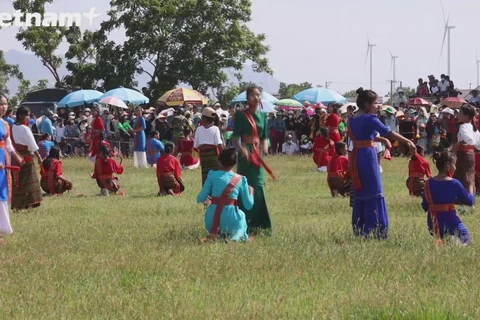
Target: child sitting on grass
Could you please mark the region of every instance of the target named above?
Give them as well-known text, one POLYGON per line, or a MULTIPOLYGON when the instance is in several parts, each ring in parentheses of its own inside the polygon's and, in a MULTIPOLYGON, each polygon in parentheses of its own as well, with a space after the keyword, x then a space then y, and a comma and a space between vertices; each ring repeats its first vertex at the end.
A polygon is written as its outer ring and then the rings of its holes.
POLYGON ((165 151, 158 159, 156 165, 156 172, 159 189, 158 195, 161 196, 169 195, 176 196, 181 196, 181 194, 185 189, 183 181, 181 177, 181 167, 179 162, 173 154, 175 148, 174 143, 168 142, 165 144, 164 151, 165 151))
POLYGON ((120 186, 118 182, 118 178, 112 174, 123 174, 122 157, 119 165, 115 160, 110 157, 112 152, 106 145, 102 145, 95 161, 95 165, 94 172, 92 176, 93 179, 96 179, 98 187, 101 189, 101 195, 106 196, 118 193, 123 196, 124 192, 120 190, 120 186))
MULTIPOLYGON (((224 149, 220 154, 218 158, 221 168, 221 170, 209 172, 205 183, 197 198, 197 203, 203 203, 210 206, 207 209, 204 220, 206 229, 209 233, 208 239, 215 240, 218 234, 233 241, 246 241, 251 240, 247 233, 247 225, 245 213, 238 208, 238 198, 240 197, 243 205, 248 211, 253 207, 254 201, 253 196, 254 192, 253 188, 248 185, 246 177, 236 174, 233 170, 237 162, 237 154, 235 149, 224 149)), ((206 238, 201 241, 206 241, 206 238)))
POLYGON ((349 195, 350 189, 350 179, 348 175, 348 158, 346 157, 347 151, 345 143, 341 142, 336 142, 335 147, 336 155, 331 158, 330 159, 327 166, 328 173, 327 180, 332 196, 335 197, 339 194, 343 196, 349 195))
POLYGON ((409 191, 409 195, 412 196, 419 197, 423 196, 425 182, 424 177, 430 178, 431 174, 429 162, 424 159, 424 148, 418 144, 416 147, 416 152, 411 158, 408 165, 409 176, 406 182, 407 187, 409 191))
POLYGON ((64 192, 72 190, 72 183, 63 176, 62 167, 62 162, 58 159, 60 159, 60 150, 57 146, 50 149, 48 158, 44 159, 42 163, 41 170, 41 179, 40 184, 43 191, 50 195, 59 195, 64 193, 64 192))
POLYGON ((458 180, 451 178, 456 169, 456 159, 455 155, 448 151, 443 151, 442 153, 434 152, 434 161, 439 172, 437 176, 429 179, 425 184, 425 191, 423 196, 422 207, 428 214, 427 224, 430 232, 434 237, 437 245, 441 244, 445 235, 449 235, 455 242, 459 241, 465 245, 469 243, 469 235, 465 226, 457 215, 454 204, 459 200, 469 206, 473 205, 474 201, 474 196, 468 193, 462 184, 458 180))

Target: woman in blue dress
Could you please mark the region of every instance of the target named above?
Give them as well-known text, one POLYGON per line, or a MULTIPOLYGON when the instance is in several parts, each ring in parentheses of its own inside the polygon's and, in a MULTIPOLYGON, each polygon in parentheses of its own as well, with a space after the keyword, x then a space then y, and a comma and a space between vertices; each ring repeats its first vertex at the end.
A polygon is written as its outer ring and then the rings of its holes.
POLYGON ((349 137, 353 142, 353 149, 351 153, 349 162, 354 192, 354 199, 352 215, 352 223, 354 234, 358 236, 368 237, 372 232, 378 238, 387 238, 388 226, 388 216, 384 196, 377 154, 373 144, 374 140, 385 142, 387 147, 390 147, 390 143, 387 138, 409 146, 410 150, 414 153, 416 149, 415 144, 409 140, 392 131, 381 122, 376 116, 377 110, 376 102, 378 97, 374 91, 368 90, 361 88, 357 90, 358 96, 356 101, 359 111, 349 119, 348 130, 349 137), (378 133, 387 139, 381 139, 376 138, 378 133))
POLYGON ((234 173, 233 169, 237 161, 236 149, 224 149, 220 154, 218 158, 221 166, 221 170, 215 171, 211 170, 208 175, 204 185, 197 197, 197 202, 209 205, 205 215, 205 226, 209 233, 209 238, 214 240, 219 234, 234 241, 248 241, 247 226, 246 217, 244 212, 238 208, 238 198, 240 197, 244 208, 248 210, 252 209, 254 200, 253 195, 253 188, 248 186, 246 177, 234 173))
POLYGON ((132 132, 134 135, 134 166, 137 168, 147 168, 148 166, 146 154, 146 136, 145 132, 146 128, 146 121, 143 115, 143 110, 140 106, 135 109, 135 114, 136 118, 134 121, 132 132))
POLYGON ((425 191, 423 196, 422 207, 428 213, 427 222, 428 228, 430 232, 434 237, 437 245, 441 243, 445 235, 450 235, 455 242, 459 240, 466 245, 469 243, 469 235, 465 226, 457 215, 454 203, 459 200, 469 206, 473 205, 474 201, 474 196, 467 191, 460 181, 451 178, 456 169, 456 159, 453 153, 446 151, 441 153, 437 152, 434 153, 434 161, 439 172, 437 176, 429 179, 425 184, 425 191))

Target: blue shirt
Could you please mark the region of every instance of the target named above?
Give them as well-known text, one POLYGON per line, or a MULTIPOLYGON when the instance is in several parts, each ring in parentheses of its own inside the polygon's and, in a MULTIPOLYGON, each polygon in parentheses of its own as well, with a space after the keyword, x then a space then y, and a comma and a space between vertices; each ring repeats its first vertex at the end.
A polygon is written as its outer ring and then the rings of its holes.
POLYGON ((39 152, 42 158, 42 159, 46 159, 49 155, 51 149, 54 145, 54 142, 46 140, 43 140, 38 143, 39 148, 39 152))
POLYGON ((48 134, 53 137, 54 135, 53 127, 52 122, 49 118, 45 118, 40 124, 38 129, 41 134, 48 134))
POLYGON ((10 128, 14 125, 15 121, 11 118, 10 117, 6 117, 5 120, 9 124, 10 128))

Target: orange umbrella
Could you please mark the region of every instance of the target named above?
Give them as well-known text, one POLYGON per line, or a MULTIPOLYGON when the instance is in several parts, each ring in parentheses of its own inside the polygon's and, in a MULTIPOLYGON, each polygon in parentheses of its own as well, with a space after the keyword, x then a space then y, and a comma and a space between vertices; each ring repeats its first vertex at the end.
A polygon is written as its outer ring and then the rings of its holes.
POLYGON ((461 98, 455 97, 450 97, 448 98, 447 98, 442 101, 441 101, 440 105, 449 107, 449 108, 453 109, 457 109, 461 107, 463 105, 468 103, 467 101, 461 98))
POLYGON ((408 101, 408 105, 413 106, 428 106, 432 105, 426 100, 421 98, 413 98, 408 101))

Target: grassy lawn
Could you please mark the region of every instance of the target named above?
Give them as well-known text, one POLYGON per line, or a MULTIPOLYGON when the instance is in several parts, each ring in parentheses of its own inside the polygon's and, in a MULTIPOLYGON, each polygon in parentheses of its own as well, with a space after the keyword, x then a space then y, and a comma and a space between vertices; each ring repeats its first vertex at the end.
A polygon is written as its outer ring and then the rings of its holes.
POLYGON ((6 238, 8 244, 0 249, 0 319, 284 319, 480 319, 479 215, 468 215, 461 217, 471 234, 472 245, 466 248, 447 243, 437 250, 426 228, 426 215, 421 209, 419 200, 410 198, 406 189, 407 159, 396 159, 384 165, 384 184, 390 220, 390 236, 388 241, 362 241, 353 238, 351 230, 351 211, 347 198, 330 198, 325 175, 316 171, 310 158, 269 157, 267 161, 277 176, 277 181, 267 180, 267 199, 274 228, 272 237, 256 237, 253 243, 243 244, 228 243, 200 244, 199 238, 204 237, 203 206, 194 203, 201 184, 200 171, 184 173, 187 190, 182 198, 156 197, 157 185, 153 169, 134 169, 130 161, 125 162, 126 170, 119 180, 127 196, 99 197, 97 185, 89 176, 93 166, 86 160, 64 160, 64 174, 74 182, 74 191, 61 197, 46 198, 39 209, 26 213, 11 213, 14 234, 6 238))

